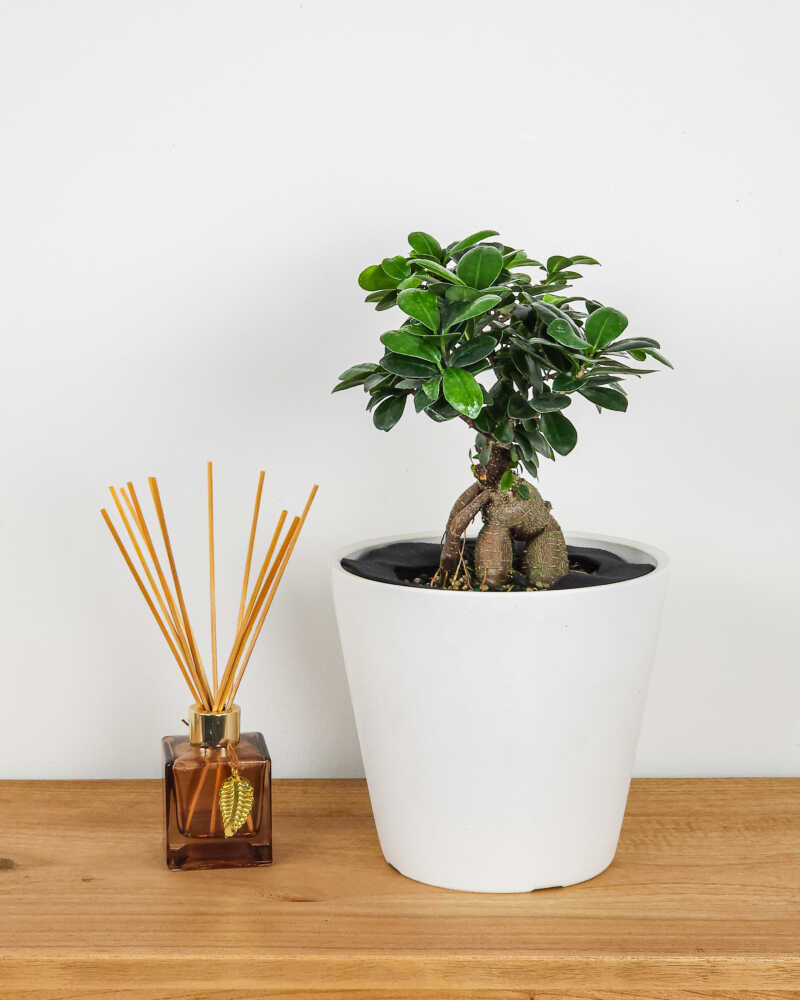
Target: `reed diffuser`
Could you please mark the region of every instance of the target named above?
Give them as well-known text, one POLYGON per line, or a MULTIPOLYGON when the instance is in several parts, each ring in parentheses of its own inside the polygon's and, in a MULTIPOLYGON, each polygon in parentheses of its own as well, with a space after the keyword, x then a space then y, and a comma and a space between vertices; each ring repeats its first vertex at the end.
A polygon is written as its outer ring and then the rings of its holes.
POLYGON ((272 863, 271 759, 261 732, 240 732, 240 709, 234 700, 317 491, 314 484, 301 515, 295 516, 284 533, 287 511, 281 511, 252 587, 250 579, 265 473, 260 471, 250 528, 234 640, 223 666, 218 658, 214 540, 213 468, 210 461, 207 468, 211 662, 211 678, 203 664, 184 600, 157 481, 153 476, 148 481, 171 582, 167 578, 133 483, 119 489, 108 487, 141 571, 141 575, 107 509, 100 511, 192 695, 187 734, 163 738, 166 863, 173 870, 263 865, 272 863))

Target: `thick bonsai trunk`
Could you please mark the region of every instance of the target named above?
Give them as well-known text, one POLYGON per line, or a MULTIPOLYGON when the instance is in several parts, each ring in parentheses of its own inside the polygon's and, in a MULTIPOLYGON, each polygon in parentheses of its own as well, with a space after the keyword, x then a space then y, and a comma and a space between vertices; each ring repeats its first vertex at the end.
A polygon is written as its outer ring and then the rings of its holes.
POLYGON ((526 483, 530 496, 522 497, 515 486, 508 490, 500 491, 499 484, 504 473, 510 466, 509 450, 494 444, 488 464, 476 473, 477 481, 462 493, 451 509, 443 539, 439 570, 440 582, 443 586, 458 570, 463 535, 471 521, 481 511, 484 523, 475 544, 475 567, 478 583, 493 588, 501 587, 507 582, 513 569, 513 539, 527 541, 520 570, 532 586, 548 586, 569 570, 567 547, 560 528, 550 512, 550 506, 530 483, 526 483))

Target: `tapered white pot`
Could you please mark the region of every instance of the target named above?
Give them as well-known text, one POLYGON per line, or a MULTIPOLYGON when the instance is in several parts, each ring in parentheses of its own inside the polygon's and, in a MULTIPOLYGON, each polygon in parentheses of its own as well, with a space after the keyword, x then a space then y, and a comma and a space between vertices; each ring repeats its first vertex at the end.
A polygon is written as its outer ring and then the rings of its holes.
POLYGON ((603 548, 634 562, 652 562, 656 570, 636 579, 602 586, 538 593, 487 593, 438 591, 373 582, 342 569, 340 559, 395 540, 438 541, 438 537, 411 536, 365 542, 338 554, 333 569, 335 605, 360 744, 380 844, 386 860, 404 875, 433 885, 470 891, 513 892, 572 884, 596 876, 611 863, 617 846, 657 637, 667 575, 666 555, 640 543, 590 534, 568 534, 569 544, 603 548))

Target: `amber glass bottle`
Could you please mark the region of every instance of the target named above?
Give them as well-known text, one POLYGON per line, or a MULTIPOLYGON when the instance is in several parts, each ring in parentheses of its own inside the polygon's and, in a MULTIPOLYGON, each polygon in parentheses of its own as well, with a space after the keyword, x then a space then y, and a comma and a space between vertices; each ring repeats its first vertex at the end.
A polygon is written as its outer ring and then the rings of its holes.
POLYGON ((257 732, 239 734, 240 710, 235 704, 230 711, 219 713, 204 712, 194 705, 190 710, 188 736, 168 736, 163 738, 166 864, 173 870, 236 867, 271 864, 272 859, 271 810, 271 762, 263 736, 257 732))

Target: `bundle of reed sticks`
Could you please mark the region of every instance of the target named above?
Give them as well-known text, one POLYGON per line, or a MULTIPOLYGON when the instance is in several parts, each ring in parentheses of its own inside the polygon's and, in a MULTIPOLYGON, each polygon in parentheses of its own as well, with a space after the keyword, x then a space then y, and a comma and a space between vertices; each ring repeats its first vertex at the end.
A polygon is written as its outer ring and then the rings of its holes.
POLYGON ((212 462, 207 463, 211 654, 211 681, 200 656, 181 587, 156 477, 150 477, 148 481, 172 583, 170 587, 133 483, 118 489, 110 485, 109 490, 144 577, 140 574, 107 510, 101 508, 101 513, 175 660, 197 705, 204 711, 221 712, 230 710, 282 578, 298 540, 318 488, 314 484, 301 515, 295 516, 281 539, 288 512, 284 509, 279 516, 254 584, 249 586, 265 473, 260 471, 249 535, 234 641, 221 673, 217 648, 213 481, 212 462))

